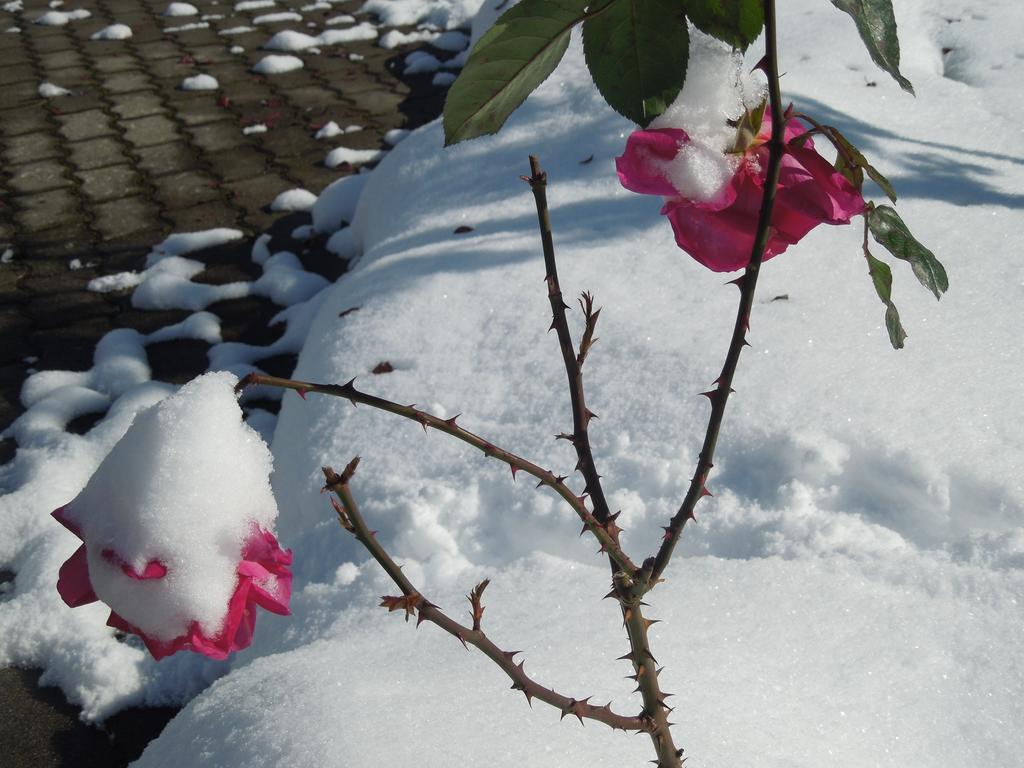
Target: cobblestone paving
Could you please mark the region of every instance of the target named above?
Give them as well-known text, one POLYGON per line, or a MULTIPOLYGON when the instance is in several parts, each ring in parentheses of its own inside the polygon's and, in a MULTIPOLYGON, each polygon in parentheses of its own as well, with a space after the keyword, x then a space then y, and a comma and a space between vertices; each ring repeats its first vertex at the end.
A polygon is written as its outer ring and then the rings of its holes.
MULTIPOLYGON (((269 52, 260 49, 275 31, 298 28, 316 34, 330 17, 357 13, 361 2, 342 2, 312 10, 300 0, 285 0, 270 8, 234 11, 231 3, 195 2, 202 16, 165 17, 166 0, 83 0, 93 16, 58 27, 33 23, 48 7, 31 0, 24 11, 0 14, 0 24, 17 25, 21 32, 0 32, 0 255, 10 247, 11 259, 0 266, 0 429, 19 414, 18 391, 28 369, 88 369, 95 342, 109 329, 126 326, 149 330, 181 317, 141 317, 124 298, 85 291, 85 284, 96 275, 140 267, 146 251, 169 233, 228 226, 256 235, 281 218, 266 208, 279 192, 299 186, 315 193, 352 168, 327 169, 322 160, 338 144, 358 149, 380 147, 386 129, 417 126, 437 114, 444 94, 421 75, 404 84, 390 72, 405 49, 385 50, 370 41, 323 48, 319 55, 305 55, 305 69, 263 77, 250 68, 269 52), (365 130, 327 141, 314 139, 315 129, 328 120, 364 126, 365 130), (90 35, 111 23, 128 24, 134 36, 124 41, 90 39, 90 35), (183 91, 182 79, 201 73, 212 75, 221 84, 217 91, 183 91), (262 13, 302 10, 303 22, 253 23, 262 13), (72 91, 70 95, 44 100, 36 89, 47 81, 72 91), (266 124, 268 132, 245 135, 244 126, 266 124), (204 28, 173 32, 167 29, 198 23, 204 28), (223 32, 246 26, 253 31, 227 35, 223 32)), ((245 250, 236 248, 200 279, 209 283, 254 278, 245 250)), ((274 309, 246 299, 234 309, 239 323, 225 317, 225 340, 237 339, 274 309)), ((13 445, 0 445, 0 462, 10 457, 13 445)))
MULTIPOLYGON (((141 268, 149 249, 169 234, 227 226, 242 229, 250 238, 192 255, 208 265, 197 281, 217 284, 257 278, 260 269, 250 259, 251 237, 269 230, 272 250, 289 247, 308 269, 334 279, 345 267, 316 240, 295 243, 288 234, 309 215, 271 213, 267 205, 283 190, 299 187, 315 192, 355 168, 326 169, 322 160, 333 147, 380 148, 387 129, 415 127, 438 115, 445 92, 432 86, 429 73, 399 80, 392 72, 410 46, 385 51, 372 41, 326 47, 318 54, 301 53, 305 69, 263 77, 250 68, 269 52, 260 49, 274 32, 289 28, 318 34, 329 18, 349 13, 364 21, 359 0, 312 5, 313 0, 279 0, 274 7, 236 11, 232 2, 192 0, 200 16, 163 17, 169 0, 89 0, 53 6, 59 11, 87 8, 92 16, 55 27, 32 23, 50 7, 45 0, 24 0, 25 10, 0 2, 0 281, 0 431, 23 411, 18 398, 22 382, 31 370, 87 370, 97 341, 113 328, 130 327, 145 333, 185 318, 186 310, 140 311, 131 307, 129 294, 99 294, 85 289, 94 276, 141 268), (329 140, 315 140, 316 128, 329 121, 363 126, 365 130, 329 140), (215 91, 182 91, 182 79, 202 73, 214 76, 221 86, 215 91), (133 37, 120 41, 91 39, 92 34, 114 22, 131 26, 133 37), (303 21, 253 23, 261 14, 294 9, 303 21), (69 95, 43 99, 37 88, 46 81, 71 91, 69 95), (267 124, 266 133, 242 133, 245 126, 267 124), (207 26, 178 32, 169 29, 198 23, 207 26), (225 31, 245 25, 252 31, 225 35, 225 31)), ((125 766, 162 727, 174 710, 129 710, 112 718, 105 733, 84 726, 57 690, 35 688, 38 671, 0 669, 0 763, 5 766, 125 766)), ((220 319, 223 339, 268 345, 280 331, 266 326, 280 308, 256 296, 211 305, 220 319)), ((154 379, 181 383, 207 369, 206 344, 192 340, 149 344, 147 351, 154 379)), ((292 357, 259 361, 266 371, 288 375, 295 362, 292 357)), ((67 425, 68 431, 83 433, 103 414, 91 414, 67 425)), ((10 460, 18 447, 9 439, 0 441, 0 465, 10 460)), ((0 584, 15 576, 0 570, 0 584)), ((442 60, 452 53, 433 50, 442 60)))

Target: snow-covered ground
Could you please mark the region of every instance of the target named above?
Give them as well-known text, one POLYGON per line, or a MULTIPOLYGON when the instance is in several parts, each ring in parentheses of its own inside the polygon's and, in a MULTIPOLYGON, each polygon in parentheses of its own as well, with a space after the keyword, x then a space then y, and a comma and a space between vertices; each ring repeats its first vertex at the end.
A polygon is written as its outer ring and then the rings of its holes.
MULTIPOLYGON (((1024 614, 1024 395, 1018 356, 1024 269, 1016 248, 1024 221, 1024 161, 1020 149, 1024 52, 1017 37, 1024 11, 1012 1, 897 0, 905 71, 916 87, 915 100, 871 64, 848 18, 819 0, 798 0, 780 7, 783 90, 800 110, 841 128, 897 186, 901 216, 946 265, 952 286, 939 304, 918 285, 906 265, 894 264, 894 297, 910 336, 904 351, 892 351, 860 251, 860 227, 821 227, 765 267, 709 488, 664 583, 648 596, 662 685, 676 694, 676 738, 696 766, 1017 766, 1024 747, 1024 614)), ((77 494, 137 412, 173 390, 149 380, 142 336, 116 332, 102 342, 90 373, 40 373, 25 384, 26 414, 11 428, 21 450, 0 472, 0 564, 18 574, 0 606, 0 663, 37 666, 94 720, 134 703, 189 702, 137 765, 304 766, 342 765, 639 766, 651 757, 648 739, 580 724, 539 703, 531 710, 494 665, 427 625, 418 630, 376 607, 377 597, 396 591, 342 529, 321 489, 320 467, 363 456, 352 489, 380 539, 431 601, 461 616, 469 587, 489 576, 484 628, 501 646, 520 650, 533 677, 568 694, 636 713, 617 608, 606 600, 608 571, 571 511, 500 464, 419 425, 325 396, 285 394, 278 422, 261 410, 252 421, 272 441, 278 539, 294 551, 292 617, 260 615, 254 645, 223 664, 184 653, 155 664, 134 639, 115 641, 101 605, 68 610, 53 589, 57 571, 79 542, 48 515, 77 494), (66 420, 109 404, 108 416, 84 437, 64 432, 66 420)), ((551 438, 571 423, 561 361, 549 321, 533 198, 520 179, 533 152, 546 168, 562 288, 568 295, 590 289, 604 309, 585 371, 595 453, 628 550, 641 557, 653 550, 692 473, 708 409, 702 393, 719 373, 735 310, 736 290, 678 250, 656 200, 621 189, 613 165, 632 126, 606 108, 592 87, 575 40, 563 64, 498 135, 444 149, 438 122, 411 133, 369 174, 339 181, 313 207, 314 225, 353 260, 353 270, 323 290, 306 279, 291 254, 270 254, 262 237, 252 248, 264 278, 232 290, 278 296, 287 330, 274 351, 302 350, 295 378, 342 383, 357 375, 360 389, 432 411, 565 475, 576 463, 570 447, 551 438)), ((206 306, 189 252, 229 233, 162 243, 142 274, 123 276, 142 306, 206 306)), ((378 12, 454 28, 469 15, 473 0, 369 0, 378 12)), ((244 374, 267 350, 222 343, 211 349, 211 367, 244 374)), ((201 311, 171 334, 219 339, 215 317, 201 311)))

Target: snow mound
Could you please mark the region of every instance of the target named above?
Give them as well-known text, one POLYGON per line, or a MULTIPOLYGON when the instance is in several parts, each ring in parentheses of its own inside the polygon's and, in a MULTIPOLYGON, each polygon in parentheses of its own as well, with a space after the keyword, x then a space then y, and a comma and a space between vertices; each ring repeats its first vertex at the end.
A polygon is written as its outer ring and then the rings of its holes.
POLYGON ((176 17, 198 15, 199 11, 197 7, 191 4, 182 2, 171 2, 164 11, 163 15, 167 17, 176 17))
POLYGON ((98 596, 127 621, 152 636, 168 642, 185 633, 194 619, 208 635, 216 635, 227 614, 228 602, 236 586, 241 549, 254 524, 270 531, 278 513, 268 479, 273 462, 268 448, 245 422, 232 389, 238 378, 226 373, 213 373, 195 379, 172 396, 140 414, 106 457, 82 491, 63 508, 63 516, 80 529, 87 545, 89 578, 98 596), (166 566, 164 578, 132 579, 121 568, 122 563, 142 574, 153 560, 166 566))
POLYGON ((285 73, 303 68, 304 64, 302 60, 294 56, 273 54, 263 57, 251 70, 258 74, 268 75, 285 73))
POLYGON ((200 74, 183 79, 181 85, 181 89, 187 91, 194 91, 215 90, 219 88, 219 83, 213 76, 206 74, 200 74))
POLYGON ((132 37, 133 33, 130 27, 124 24, 112 24, 93 34, 90 39, 95 40, 124 40, 132 37))
POLYGON ((317 201, 317 196, 310 192, 304 189, 292 189, 283 192, 277 195, 270 205, 271 211, 309 211, 317 201))
POLYGON ((37 90, 40 96, 44 98, 52 98, 71 94, 71 91, 62 87, 56 85, 50 82, 44 82, 39 85, 37 90))

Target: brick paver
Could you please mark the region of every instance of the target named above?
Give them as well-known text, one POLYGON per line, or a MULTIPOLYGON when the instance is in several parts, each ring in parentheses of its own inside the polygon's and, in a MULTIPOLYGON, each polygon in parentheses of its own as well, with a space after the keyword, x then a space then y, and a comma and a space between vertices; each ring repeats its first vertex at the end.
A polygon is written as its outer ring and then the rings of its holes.
MULTIPOLYGON (((272 11, 300 10, 304 21, 253 25, 267 9, 237 12, 229 0, 192 0, 207 17, 203 29, 169 31, 201 20, 197 17, 162 17, 169 0, 84 0, 66 8, 85 7, 93 16, 55 28, 32 23, 50 7, 46 0, 24 0, 25 9, 0 12, 0 253, 12 252, 0 268, 0 430, 20 412, 19 387, 28 369, 78 369, 90 363, 85 350, 111 328, 154 321, 131 309, 128 296, 90 294, 84 286, 95 275, 142 267, 147 250, 170 233, 233 225, 254 237, 283 217, 267 208, 278 192, 299 186, 315 193, 355 168, 324 168, 323 159, 333 147, 376 148, 391 127, 413 127, 437 115, 444 91, 429 86, 429 75, 400 82, 390 64, 407 50, 382 50, 373 41, 323 47, 319 53, 297 53, 307 64, 302 70, 270 76, 255 75, 251 68, 269 53, 261 47, 275 32, 289 28, 316 35, 328 18, 345 13, 358 16, 362 0, 342 0, 325 9, 302 11, 310 0, 279 0, 272 11), (364 131, 326 140, 314 139, 315 130, 330 120, 364 126, 364 131), (114 22, 130 25, 134 36, 120 41, 91 40, 91 34, 114 22), (198 73, 212 75, 220 86, 214 91, 184 91, 182 81, 198 73), (70 91, 65 95, 44 99, 37 90, 45 81, 70 91), (228 36, 220 33, 240 25, 256 29, 228 36), (265 124, 266 132, 245 132, 245 128, 265 124)), ((259 298, 223 306, 226 338, 269 333, 257 325, 276 310, 259 298)), ((336 277, 337 259, 311 251, 318 242, 293 244, 301 258, 336 277)), ((226 256, 250 269, 247 245, 226 256)), ((0 464, 9 459, 14 445, 0 440, 0 464)), ((302 222, 302 214, 289 217, 283 237, 302 222)), ((229 272, 211 268, 202 279, 215 281, 229 272)), ((162 362, 159 369, 179 378, 183 374, 162 362)))

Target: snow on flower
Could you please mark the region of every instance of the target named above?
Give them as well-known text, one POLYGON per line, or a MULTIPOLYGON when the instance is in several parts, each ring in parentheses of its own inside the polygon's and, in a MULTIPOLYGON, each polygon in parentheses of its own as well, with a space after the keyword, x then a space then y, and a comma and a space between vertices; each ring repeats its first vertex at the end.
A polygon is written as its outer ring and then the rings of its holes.
MULTIPOLYGON (((705 200, 685 194, 673 183, 670 168, 691 141, 683 129, 670 128, 636 131, 628 138, 625 153, 615 160, 621 183, 630 190, 642 193, 662 195, 666 201, 660 212, 669 218, 678 245, 700 263, 715 271, 731 271, 743 268, 749 262, 756 232, 769 156, 767 144, 771 134, 771 116, 766 112, 758 134, 748 146, 736 150, 735 170, 723 189, 713 199, 705 200)), ((864 211, 864 202, 860 193, 816 151, 810 138, 794 143, 806 131, 796 118, 786 122, 784 137, 786 148, 783 156, 771 223, 772 229, 764 254, 765 261, 785 251, 820 223, 845 224, 864 211)), ((697 162, 695 154, 689 161, 697 162)))
POLYGON ((244 421, 232 389, 237 379, 229 373, 205 374, 138 416, 77 497, 52 515, 84 542, 60 569, 57 587, 64 602, 73 608, 100 600, 112 608, 107 625, 140 636, 156 660, 186 648, 218 660, 251 644, 257 607, 286 616, 291 590, 291 552, 282 550, 271 530, 278 511, 268 482, 272 463, 268 447, 244 421))

